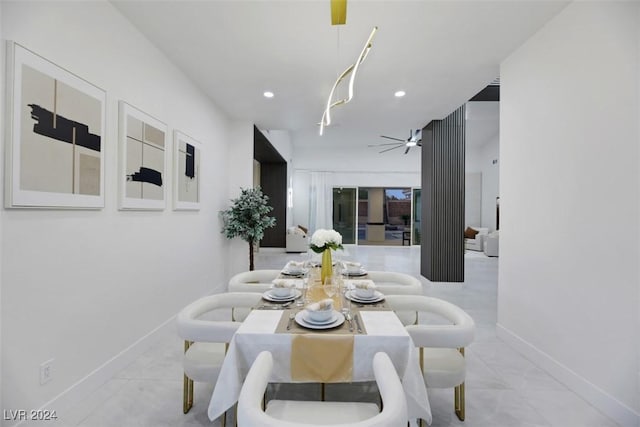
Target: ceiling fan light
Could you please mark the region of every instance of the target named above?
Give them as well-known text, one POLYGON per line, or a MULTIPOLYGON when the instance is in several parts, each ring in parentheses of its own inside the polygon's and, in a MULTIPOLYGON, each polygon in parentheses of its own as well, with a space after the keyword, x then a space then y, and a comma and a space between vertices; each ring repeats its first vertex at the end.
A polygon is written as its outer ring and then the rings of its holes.
POLYGON ((265 91, 263 94, 264 97, 268 98, 272 98, 274 97, 274 93, 270 91, 265 91))
POLYGON ((411 140, 406 143, 407 148, 408 147, 413 147, 417 145, 417 141, 411 141, 411 140))
POLYGON ((394 96, 400 98, 400 97, 404 97, 406 94, 406 92, 402 90, 401 90, 394 92, 394 96))

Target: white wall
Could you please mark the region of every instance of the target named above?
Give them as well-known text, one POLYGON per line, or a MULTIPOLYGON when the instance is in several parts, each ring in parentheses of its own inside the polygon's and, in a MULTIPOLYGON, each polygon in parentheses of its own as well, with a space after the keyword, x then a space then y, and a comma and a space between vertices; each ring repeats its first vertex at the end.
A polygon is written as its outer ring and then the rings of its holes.
MULTIPOLYGON (((0 244, 0 377, 2 376, 3 356, 3 337, 2 332, 3 328, 2 299, 2 285, 3 269, 2 244, 0 244)), ((5 129, 5 102, 0 102, 0 129, 5 129)), ((0 209, 0 242, 4 241, 3 225, 4 219, 4 210, 0 209)), ((6 68, 4 66, 0 66, 0 82, 6 82, 6 77, 5 72, 6 68)), ((3 27, 2 23, 3 15, 3 8, 0 2, 0 35, 3 35, 3 27)), ((0 177, 4 171, 4 152, 0 154, 0 177)), ((6 99, 5 88, 5 84, 0 84, 0 99, 6 99)), ((0 384, 0 408, 6 408, 3 403, 3 394, 2 387, 0 384)), ((0 55, 4 56, 2 51, 0 51, 0 55)), ((0 132, 1 137, 5 136, 0 132)))
POLYGON ((471 146, 467 145, 465 148, 465 173, 477 173, 482 172, 481 155, 482 147, 478 146, 471 146))
MULTIPOLYGON (((107 122, 105 140, 106 170, 106 208, 94 211, 32 210, 5 210, 0 217, 0 228, 2 232, 1 265, 2 380, 3 408, 37 408, 54 398, 73 395, 73 391, 62 395, 63 391, 77 384, 76 395, 88 392, 89 377, 95 386, 125 355, 120 353, 166 322, 172 327, 171 319, 179 309, 197 297, 223 289, 226 282, 225 264, 235 256, 221 232, 217 212, 227 206, 231 180, 227 146, 252 144, 252 130, 229 132, 227 119, 194 85, 116 11, 109 2, 2 2, 2 38, 14 40, 107 91, 107 122), (168 124, 169 130, 179 129, 203 143, 202 209, 198 212, 173 212, 170 207, 162 212, 125 212, 117 210, 117 104, 120 98, 168 124), (55 358, 52 381, 42 387, 39 383, 39 363, 55 358)), ((250 156, 245 161, 251 171, 250 156)), ((243 167, 234 164, 233 172, 243 167)))
POLYGON ((293 149, 289 132, 285 130, 260 130, 283 158, 285 161, 290 162, 293 154, 293 149))
MULTIPOLYGON (((223 209, 227 209, 231 203, 231 199, 237 198, 240 194, 241 188, 252 188, 254 183, 253 178, 253 146, 254 132, 252 123, 243 121, 233 121, 230 126, 230 133, 233 144, 229 145, 228 178, 228 197, 224 202, 223 209)), ((249 270, 249 244, 243 240, 235 237, 233 240, 225 240, 232 253, 238 256, 232 256, 228 261, 227 278, 235 274, 240 272, 249 270)), ((218 220, 219 225, 218 230, 222 227, 222 222, 218 220)))
POLYGON ((482 224, 481 216, 482 212, 482 202, 483 198, 482 189, 482 174, 479 172, 475 173, 465 173, 465 228, 468 226, 473 226, 480 227, 482 224))
MULTIPOLYGON (((294 165, 295 169, 293 178, 294 182, 292 220, 293 224, 309 225, 309 198, 310 172, 317 171, 328 171, 326 185, 330 187, 421 187, 420 162, 420 148, 414 148, 405 156, 401 152, 392 154, 372 152, 367 148, 346 148, 303 147, 295 149, 294 165)), ((330 205, 333 200, 326 200, 330 205)))
POLYGON ((498 303, 499 334, 593 404, 625 426, 637 426, 640 421, 637 377, 639 356, 637 339, 639 278, 638 270, 639 246, 639 83, 640 4, 628 2, 573 2, 502 63, 501 70, 500 182, 501 191, 500 260, 498 303))
POLYGON ((482 178, 482 226, 487 227, 491 230, 496 230, 496 199, 499 195, 499 138, 496 134, 496 137, 492 139, 482 146, 479 155, 482 178))

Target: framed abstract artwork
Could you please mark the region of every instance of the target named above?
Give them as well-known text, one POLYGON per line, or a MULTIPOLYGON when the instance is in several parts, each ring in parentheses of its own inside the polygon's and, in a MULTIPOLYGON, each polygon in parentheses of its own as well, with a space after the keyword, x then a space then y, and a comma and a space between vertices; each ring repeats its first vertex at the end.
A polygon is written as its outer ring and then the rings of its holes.
POLYGON ((168 157, 166 143, 167 125, 121 100, 119 106, 119 138, 120 142, 119 165, 119 179, 120 209, 155 210, 164 210, 166 203, 167 186, 166 175, 168 168, 168 157))
POLYGON ((5 206, 9 208, 74 208, 95 209, 104 208, 105 144, 105 114, 106 92, 101 89, 14 42, 7 42, 7 98, 8 104, 5 194, 5 206))
POLYGON ((173 197, 173 205, 175 210, 200 210, 201 163, 201 144, 178 130, 174 131, 174 163, 173 168, 174 174, 173 197))

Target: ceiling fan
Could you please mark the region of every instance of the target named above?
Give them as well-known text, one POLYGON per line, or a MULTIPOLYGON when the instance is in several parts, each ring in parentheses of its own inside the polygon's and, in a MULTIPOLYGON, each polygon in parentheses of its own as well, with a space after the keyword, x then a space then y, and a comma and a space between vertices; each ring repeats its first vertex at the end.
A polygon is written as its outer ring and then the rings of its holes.
POLYGON ((368 147, 376 147, 389 146, 393 145, 393 147, 387 148, 378 153, 383 153, 397 148, 406 147, 404 154, 407 154, 412 147, 416 146, 421 147, 421 139, 422 133, 421 129, 410 130, 409 138, 405 140, 398 138, 382 135, 380 137, 393 140, 400 142, 371 145, 368 147))

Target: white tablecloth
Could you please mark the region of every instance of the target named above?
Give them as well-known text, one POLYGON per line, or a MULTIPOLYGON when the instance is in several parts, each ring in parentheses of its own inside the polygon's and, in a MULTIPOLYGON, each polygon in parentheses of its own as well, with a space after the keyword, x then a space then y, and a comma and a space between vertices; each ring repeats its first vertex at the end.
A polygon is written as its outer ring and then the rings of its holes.
MULTIPOLYGON (((271 382, 291 382, 290 365, 292 334, 274 333, 283 312, 279 310, 253 310, 240 327, 231 342, 209 404, 208 415, 211 420, 216 419, 237 402, 244 379, 254 360, 261 351, 268 350, 273 354, 274 365, 271 382)), ((411 424, 415 425, 416 418, 422 418, 430 424, 432 419, 426 388, 421 373, 418 360, 418 353, 403 325, 392 311, 359 311, 367 334, 354 334, 354 357, 353 378, 354 382, 375 380, 372 367, 373 355, 381 350, 388 354, 401 378, 407 401, 411 424)))

